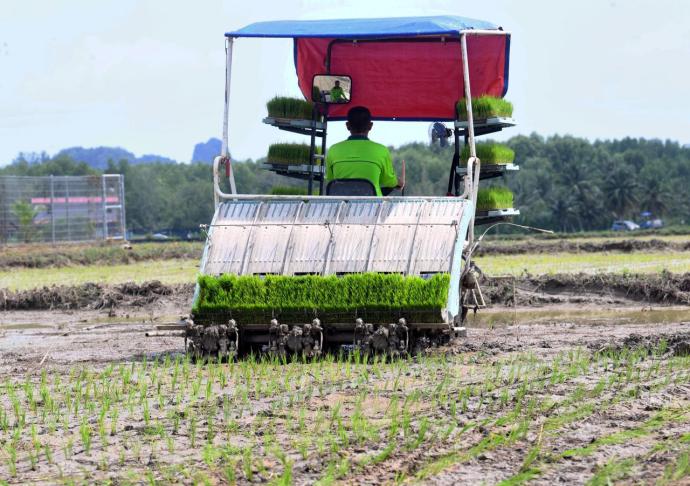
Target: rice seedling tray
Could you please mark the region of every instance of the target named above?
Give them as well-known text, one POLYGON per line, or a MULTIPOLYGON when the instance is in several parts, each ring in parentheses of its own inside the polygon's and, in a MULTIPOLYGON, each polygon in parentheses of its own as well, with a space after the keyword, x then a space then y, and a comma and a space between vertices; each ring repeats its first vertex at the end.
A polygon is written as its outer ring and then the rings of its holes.
MULTIPOLYGON (((473 119, 482 120, 499 117, 504 118, 510 118, 513 114, 513 106, 511 102, 502 98, 485 95, 480 97, 472 98, 472 107, 473 119)), ((456 105, 458 120, 467 120, 467 111, 466 100, 463 98, 458 101, 456 105)))
POLYGON ((281 96, 275 96, 266 103, 267 113, 269 117, 288 119, 309 120, 313 117, 314 103, 301 98, 297 98, 281 96))
MULTIPOLYGON (((494 117, 486 119, 474 119, 474 132, 475 136, 483 135, 498 132, 506 128, 512 127, 516 125, 516 121, 510 117, 494 117)), ((469 126, 469 121, 454 121, 454 127, 460 129, 460 133, 463 137, 467 133, 469 126)))
MULTIPOLYGON (((310 145, 302 143, 276 143, 270 145, 268 149, 267 159, 267 163, 274 165, 295 165, 310 164, 310 145)), ((320 160, 324 157, 319 153, 321 150, 319 146, 315 147, 314 159, 320 160)))
MULTIPOLYGON (((489 142, 487 143, 480 143, 476 144, 476 152, 477 156, 481 161, 483 165, 495 165, 508 164, 513 162, 515 158, 515 152, 509 147, 503 144, 493 143, 489 142)), ((466 144, 461 153, 460 158, 462 164, 465 165, 470 156, 470 147, 466 144)))
POLYGON ((443 322, 442 312, 446 305, 450 278, 448 274, 437 274, 426 280, 420 277, 391 274, 364 273, 339 276, 332 275, 282 276, 272 275, 263 277, 230 275, 214 276, 199 276, 199 292, 193 308, 195 322, 204 324, 222 322, 234 317, 238 323, 268 324, 274 317, 282 323, 306 323, 317 317, 324 323, 353 323, 358 316, 370 323, 385 323, 394 322, 400 317, 406 317, 409 322, 443 322))
POLYGON ((514 200, 512 191, 505 187, 499 186, 490 187, 479 189, 477 196, 476 207, 478 211, 486 211, 512 208, 514 200))

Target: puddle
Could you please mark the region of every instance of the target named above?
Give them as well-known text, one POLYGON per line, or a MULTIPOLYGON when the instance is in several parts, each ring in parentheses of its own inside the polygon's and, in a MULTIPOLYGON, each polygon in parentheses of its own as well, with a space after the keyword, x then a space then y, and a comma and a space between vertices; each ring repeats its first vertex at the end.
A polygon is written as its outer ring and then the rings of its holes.
POLYGON ((555 323, 584 324, 593 325, 600 324, 604 325, 619 324, 650 324, 683 323, 690 325, 690 308, 682 308, 632 310, 628 309, 561 309, 525 310, 490 312, 477 312, 476 316, 469 312, 467 323, 467 327, 488 328, 512 325, 547 324, 555 323))

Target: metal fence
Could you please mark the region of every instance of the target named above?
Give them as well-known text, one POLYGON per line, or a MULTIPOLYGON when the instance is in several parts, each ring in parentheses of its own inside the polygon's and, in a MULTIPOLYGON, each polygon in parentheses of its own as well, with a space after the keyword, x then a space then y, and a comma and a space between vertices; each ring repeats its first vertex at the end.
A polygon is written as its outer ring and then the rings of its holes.
POLYGON ((103 175, 101 176, 48 176, 44 177, 0 176, 0 244, 18 243, 83 241, 103 239, 125 239, 124 175, 103 175))

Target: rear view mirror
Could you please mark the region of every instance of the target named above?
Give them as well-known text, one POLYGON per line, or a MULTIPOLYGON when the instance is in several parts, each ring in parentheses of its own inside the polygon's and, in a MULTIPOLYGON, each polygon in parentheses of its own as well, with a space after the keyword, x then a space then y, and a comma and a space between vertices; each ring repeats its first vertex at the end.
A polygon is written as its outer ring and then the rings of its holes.
POLYGON ((339 75, 315 75, 313 79, 312 100, 315 102, 331 104, 345 104, 350 102, 351 96, 352 81, 349 76, 339 75))

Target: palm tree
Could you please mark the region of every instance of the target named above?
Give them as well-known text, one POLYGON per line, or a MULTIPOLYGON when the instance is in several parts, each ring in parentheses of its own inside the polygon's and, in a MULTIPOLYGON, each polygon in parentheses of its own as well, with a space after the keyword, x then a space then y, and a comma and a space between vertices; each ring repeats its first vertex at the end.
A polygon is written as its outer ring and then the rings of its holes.
POLYGON ((640 208, 646 211, 649 211, 656 216, 662 216, 668 209, 667 201, 672 200, 673 198, 673 193, 667 185, 661 184, 660 179, 654 178, 644 183, 642 190, 642 197, 640 201, 640 208))
POLYGON ((571 230, 582 229, 582 225, 577 210, 576 200, 570 195, 565 197, 561 197, 552 200, 550 206, 552 215, 556 225, 562 233, 571 230))
POLYGON ((625 167, 617 167, 608 174, 603 183, 604 197, 615 218, 622 218, 627 213, 637 206, 638 198, 636 193, 640 186, 631 170, 625 167))

